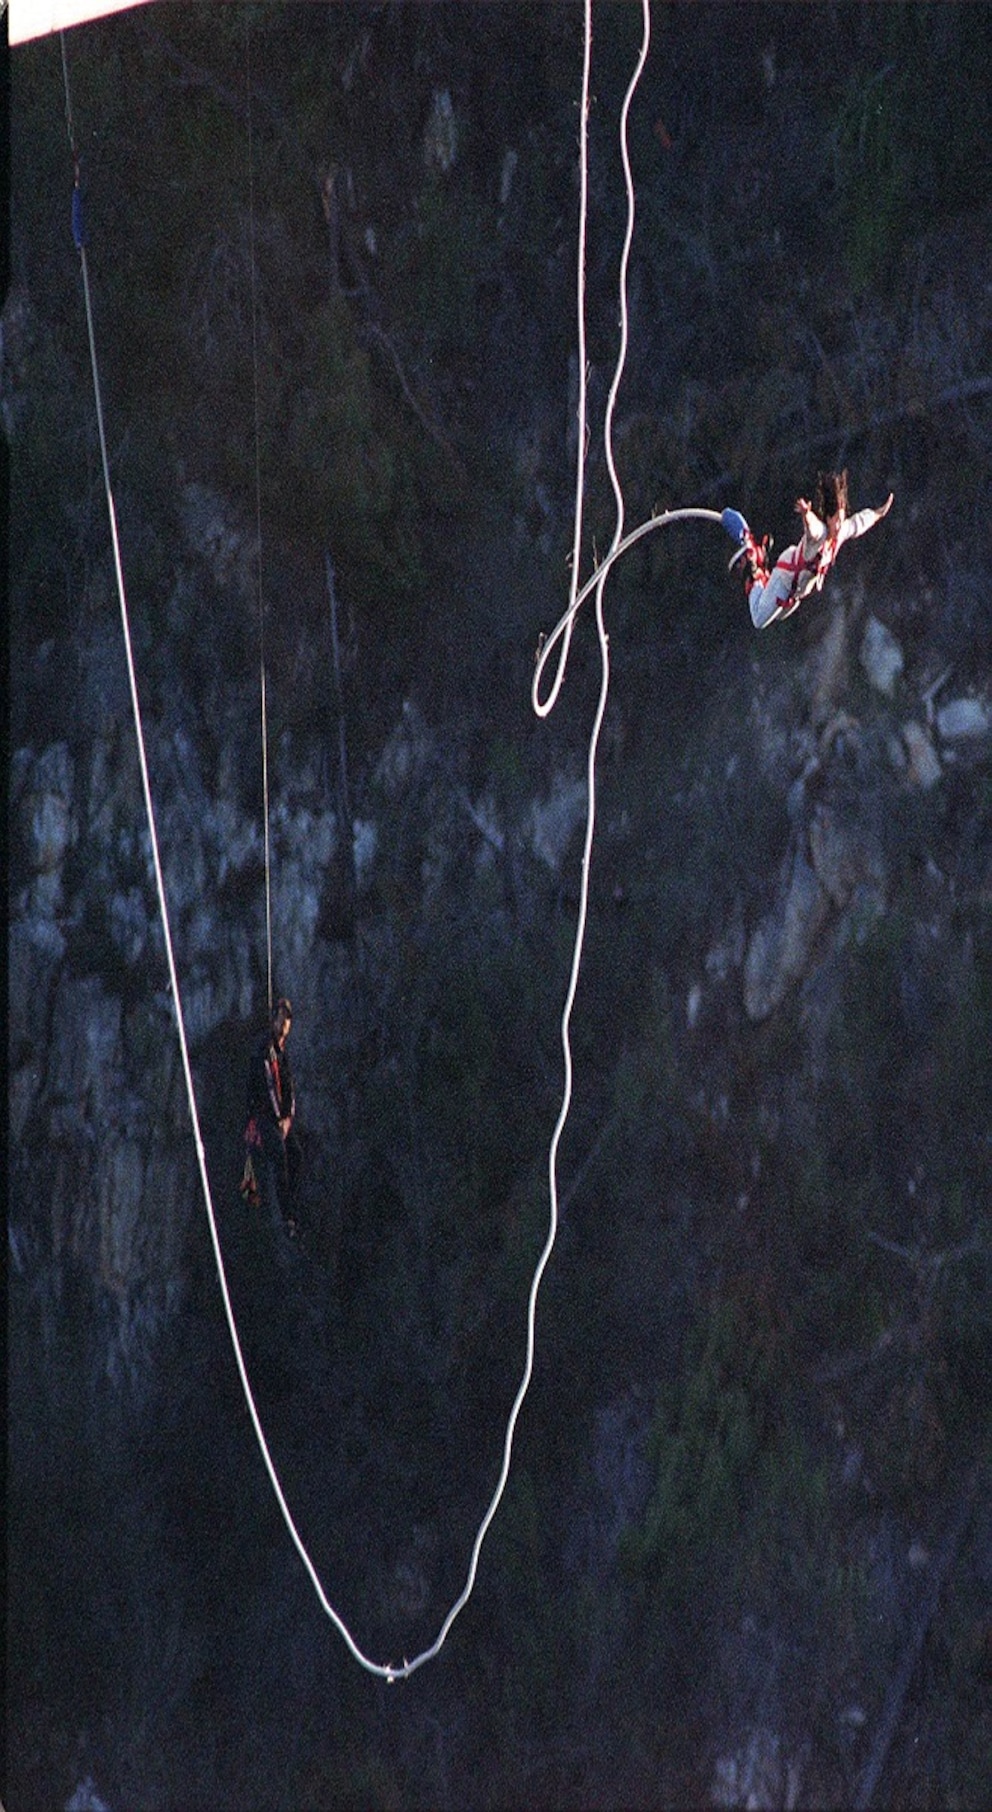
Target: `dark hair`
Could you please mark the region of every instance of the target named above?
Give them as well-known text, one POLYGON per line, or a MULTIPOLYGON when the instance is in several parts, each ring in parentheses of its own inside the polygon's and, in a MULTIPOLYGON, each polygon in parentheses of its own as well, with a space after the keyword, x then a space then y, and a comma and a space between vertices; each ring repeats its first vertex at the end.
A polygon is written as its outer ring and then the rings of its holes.
POLYGON ((273 1022, 282 1017, 291 1021, 293 1016, 292 1005, 288 998, 284 997, 280 997, 275 1004, 272 1015, 273 1022))
POLYGON ((846 468, 840 472, 818 473, 814 498, 814 510, 824 523, 842 508, 847 512, 848 506, 848 475, 846 468))

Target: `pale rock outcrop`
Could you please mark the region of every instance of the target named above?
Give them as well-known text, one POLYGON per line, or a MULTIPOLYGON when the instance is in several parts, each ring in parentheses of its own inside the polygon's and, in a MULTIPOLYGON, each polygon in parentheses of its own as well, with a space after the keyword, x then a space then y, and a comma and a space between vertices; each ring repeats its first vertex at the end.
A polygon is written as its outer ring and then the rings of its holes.
POLYGON ((67 940, 57 922, 51 916, 24 913, 13 920, 8 933, 8 1038, 10 1051, 15 1054, 22 1045, 32 1047, 42 1041, 47 1000, 51 983, 65 954, 67 940))
POLYGON ((87 1775, 79 1784, 65 1803, 64 1812, 111 1812, 109 1805, 100 1795, 91 1776, 87 1775))
POLYGON ((208 962, 196 962, 180 981, 185 1033, 190 1046, 195 1049, 232 1013, 237 999, 236 979, 232 968, 224 959, 222 952, 208 962))
POLYGON ((905 747, 906 777, 908 783, 925 791, 929 790, 940 781, 942 771, 940 759, 925 728, 914 720, 910 720, 901 726, 902 741, 905 747))
POLYGON ((760 922, 752 935, 744 962, 744 1002, 749 1018, 759 1021, 769 1016, 781 1002, 790 988, 806 971, 816 940, 828 918, 831 899, 801 849, 797 849, 791 865, 788 882, 772 910, 760 922))
POLYGON ((405 700, 401 719, 385 744, 374 773, 374 781, 389 795, 394 796, 410 783, 417 770, 427 758, 431 750, 431 739, 420 709, 411 700, 405 700))
POLYGON ((322 892, 319 878, 298 855, 281 861, 273 877, 272 902, 273 924, 273 939, 279 954, 279 968, 284 977, 300 971, 311 950, 320 912, 322 892))
POLYGON ((51 745, 40 754, 30 767, 18 804, 18 818, 23 841, 25 865, 32 875, 51 874, 58 870, 76 839, 77 831, 74 808, 75 766, 67 744, 60 742, 51 745))
POLYGON ((812 723, 818 726, 828 718, 846 692, 848 677, 848 650, 847 617, 843 606, 837 606, 829 614, 824 632, 816 648, 809 657, 808 685, 812 723))
POLYGON ((95 734, 91 742, 85 777, 84 836, 99 855, 104 856, 112 863, 131 860, 136 848, 149 849, 139 767, 132 739, 112 729, 95 734))
POLYGON ((122 1004, 119 996, 108 994, 101 979, 94 974, 76 978, 66 973, 60 981, 54 1003, 49 1047, 50 1063, 45 1088, 54 1105, 71 1108, 98 1133, 117 1117, 121 1044, 122 1004))
POLYGON ((97 975, 74 976, 66 971, 58 982, 53 1007, 47 1074, 36 1079, 30 1104, 46 1116, 32 1172, 33 1215, 43 1214, 45 1241, 56 1264, 66 1257, 85 1265, 102 1289, 121 1303, 148 1297, 144 1309, 129 1309, 126 1319, 131 1336, 181 1274, 183 1243, 194 1199, 195 1181, 185 1089, 177 1089, 178 1045, 174 1024, 163 1003, 151 1006, 145 998, 125 1013, 122 1001, 97 975))
POLYGON ((821 799, 814 805, 804 832, 799 813, 796 817, 797 846, 786 881, 773 908, 758 925, 751 938, 744 962, 744 996, 746 1012, 753 1021, 765 1018, 779 1006, 791 986, 806 975, 818 939, 834 909, 844 914, 837 930, 841 943, 858 936, 884 912, 887 886, 886 862, 879 839, 858 816, 845 816, 837 807, 821 799))
POLYGON ((534 855, 553 873, 557 874, 574 831, 584 818, 588 793, 585 779, 574 779, 559 773, 554 779, 550 795, 543 802, 534 800, 529 813, 529 839, 534 855))
POLYGON ((714 943, 707 952, 705 959, 705 968, 708 979, 716 984, 724 982, 732 970, 739 969, 744 959, 746 945, 743 904, 739 896, 735 902, 730 922, 723 936, 714 943))
POLYGON ((368 885, 373 872, 379 842, 378 829, 374 822, 366 819, 355 819, 353 827, 353 844, 356 874, 360 888, 368 885))
POLYGON ((102 1148, 97 1168, 96 1199, 100 1241, 100 1280, 114 1295, 123 1293, 144 1268, 140 1261, 143 1216, 140 1211, 145 1181, 145 1157, 141 1144, 133 1138, 123 1138, 102 1148))
POLYGON ((861 663, 871 685, 886 697, 890 698, 894 696, 896 684, 903 672, 905 659, 901 646, 891 631, 871 613, 867 620, 860 648, 861 663))
POLYGON ((717 1760, 710 1792, 713 1806, 721 1808, 746 1808, 748 1812, 790 1812, 799 1805, 803 1774, 801 1762, 787 1754, 784 1744, 776 1732, 766 1727, 756 1727, 737 1749, 717 1760))
POLYGON ((979 697, 960 697, 949 701, 936 712, 936 724, 939 735, 945 742, 952 743, 985 737, 992 734, 992 707, 979 697))
POLYGON ((132 969, 140 963, 145 953, 149 936, 149 918, 144 893, 135 885, 124 891, 113 895, 107 912, 111 937, 126 967, 132 969))
POLYGON ((212 814, 212 830, 216 848, 215 887, 222 887, 230 876, 239 874, 253 865, 261 869, 264 857, 264 839, 258 820, 243 813, 229 796, 222 791, 213 803, 212 814))
POLYGON ((429 172, 445 175, 454 167, 458 150, 458 130, 450 91, 445 88, 435 90, 428 120, 424 131, 423 146, 424 165, 429 172))

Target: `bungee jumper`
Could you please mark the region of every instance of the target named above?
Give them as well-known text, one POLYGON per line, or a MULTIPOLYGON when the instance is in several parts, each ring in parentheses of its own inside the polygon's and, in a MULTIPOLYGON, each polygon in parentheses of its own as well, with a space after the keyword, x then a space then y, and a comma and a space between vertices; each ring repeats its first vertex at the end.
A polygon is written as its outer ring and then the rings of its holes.
POLYGON ((294 1126, 296 1109, 294 1085, 287 1044, 292 1022, 292 1005, 284 996, 275 1003, 269 1027, 254 1042, 248 1064, 246 1099, 247 1118, 244 1135, 246 1153, 240 1191, 248 1206, 259 1207, 264 1200, 273 1223, 278 1227, 280 1217, 290 1238, 296 1239, 298 1230, 295 1200, 302 1164, 302 1149, 294 1126))
POLYGON ((730 508, 722 510, 721 523, 738 547, 729 564, 731 570, 738 566, 745 578, 745 590, 754 627, 759 630, 793 613, 812 591, 820 591, 843 543, 861 536, 888 514, 893 502, 892 492, 879 509, 868 508, 848 516, 848 471, 819 473, 812 503, 800 495, 794 506, 803 523, 802 541, 785 549, 769 570, 768 536, 758 543, 741 512, 730 508))

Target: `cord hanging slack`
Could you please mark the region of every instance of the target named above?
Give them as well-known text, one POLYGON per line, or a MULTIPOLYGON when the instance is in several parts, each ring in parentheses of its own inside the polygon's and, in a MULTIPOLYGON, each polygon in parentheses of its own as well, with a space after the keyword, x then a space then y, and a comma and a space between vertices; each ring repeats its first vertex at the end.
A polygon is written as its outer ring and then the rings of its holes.
MULTIPOLYGON (((628 213, 620 275, 621 345, 605 417, 607 457, 618 517, 609 553, 584 585, 579 585, 586 431, 585 264, 588 193, 588 126, 593 0, 584 0, 584 43, 580 123, 580 195, 577 281, 580 360, 579 431, 574 550, 568 607, 543 652, 534 681, 534 708, 543 716, 552 708, 563 680, 575 615, 592 591, 602 659, 602 682, 588 758, 589 801, 580 907, 569 986, 561 1024, 566 1083, 549 1153, 550 1203, 547 1235, 534 1272, 527 1301, 525 1359, 521 1379, 509 1412, 497 1480, 471 1548, 464 1585, 445 1616, 434 1640, 415 1656, 400 1663, 378 1662, 366 1655, 328 1597, 287 1503, 260 1419, 247 1372, 227 1280, 198 1115, 152 797, 106 439, 87 261, 79 167, 75 144, 65 37, 61 44, 67 121, 74 174, 72 212, 73 239, 80 257, 98 431, 136 739, 156 889, 194 1143, 218 1279, 237 1369, 259 1451, 283 1520, 321 1606, 355 1660, 365 1671, 390 1683, 406 1678, 438 1655, 474 1588, 482 1547, 502 1499, 509 1474, 516 1426, 533 1375, 538 1291, 555 1243, 558 1222, 557 1153, 571 1098, 572 1070, 568 1023, 578 981, 588 903, 589 872, 595 820, 595 759, 609 685, 608 641, 603 616, 603 590, 613 563, 642 535, 675 520, 692 516, 721 521, 716 511, 690 510, 667 512, 623 536, 623 497, 612 457, 612 418, 624 367, 627 341, 626 271, 634 220, 634 193, 626 142, 628 111, 646 59, 650 37, 649 0, 642 0, 643 31, 640 53, 623 105, 620 134, 628 213), (549 700, 540 701, 540 679, 552 650, 558 648, 558 670, 549 700)), ((253 200, 252 190, 252 318, 256 387, 256 509, 258 534, 263 784, 265 797, 268 982, 270 1007, 272 998, 271 919, 269 888, 267 726, 261 568, 260 501, 253 200)))

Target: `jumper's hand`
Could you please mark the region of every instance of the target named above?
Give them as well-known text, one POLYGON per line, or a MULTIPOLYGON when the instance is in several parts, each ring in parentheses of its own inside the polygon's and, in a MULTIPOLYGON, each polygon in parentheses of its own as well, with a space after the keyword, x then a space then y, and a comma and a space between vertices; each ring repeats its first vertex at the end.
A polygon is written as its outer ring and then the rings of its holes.
POLYGON ((891 508, 894 499, 894 495, 891 491, 885 503, 875 512, 876 520, 880 520, 886 516, 891 508))
POLYGON ((811 510, 811 505, 810 501, 800 496, 796 501, 795 506, 795 512, 801 515, 805 519, 811 510))

